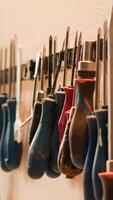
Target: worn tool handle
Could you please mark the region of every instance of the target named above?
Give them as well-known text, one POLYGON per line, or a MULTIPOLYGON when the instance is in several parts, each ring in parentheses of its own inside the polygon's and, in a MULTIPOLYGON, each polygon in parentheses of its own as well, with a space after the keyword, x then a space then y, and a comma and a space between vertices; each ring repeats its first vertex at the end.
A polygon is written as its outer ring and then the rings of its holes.
POLYGON ((78 169, 72 164, 70 156, 69 140, 69 131, 71 120, 72 117, 75 109, 75 107, 72 107, 70 112, 68 114, 70 119, 67 121, 65 129, 64 134, 60 147, 58 155, 58 160, 57 158, 58 165, 60 172, 64 174, 66 177, 67 178, 74 178, 74 177, 82 172, 80 169, 78 169))
POLYGON ((61 142, 63 137, 66 124, 66 120, 67 122, 65 112, 71 109, 73 97, 74 87, 65 87, 64 90, 66 94, 65 97, 65 99, 61 115, 58 123, 59 133, 59 141, 61 142))
POLYGON ((5 103, 3 104, 2 105, 3 119, 3 126, 1 138, 0 143, 0 165, 2 169, 3 170, 7 172, 12 171, 6 167, 4 160, 4 155, 6 150, 5 146, 6 147, 5 141, 6 142, 4 139, 5 139, 6 130, 8 121, 8 107, 6 103, 5 103))
POLYGON ((56 94, 56 104, 57 102, 56 109, 56 116, 55 123, 53 131, 53 133, 51 141, 50 156, 50 165, 51 169, 52 169, 57 173, 59 173, 59 170, 57 164, 57 160, 59 148, 60 143, 59 140, 59 136, 58 123, 62 110, 64 102, 65 97, 65 93, 60 91, 59 90, 56 94))
POLYGON ((101 110, 95 111, 96 119, 97 119, 98 131, 98 140, 96 150, 93 166, 92 175, 93 185, 95 198, 98 199, 102 199, 103 192, 102 190, 102 186, 100 180, 98 176, 98 173, 105 171, 106 171, 106 162, 108 158, 108 150, 107 129, 106 125, 108 122, 108 110, 103 110, 105 109, 101 110))
POLYGON ((76 79, 77 89, 77 102, 76 109, 71 122, 69 134, 70 153, 71 155, 72 163, 77 167, 81 169, 83 169, 86 156, 87 152, 88 144, 88 128, 87 124, 86 117, 87 116, 91 114, 93 110, 93 95, 94 91, 95 81, 94 79, 78 79, 80 78, 76 79))
POLYGON ((34 105, 33 112, 32 121, 31 122, 29 131, 28 140, 29 145, 30 145, 36 132, 37 128, 38 127, 41 115, 42 107, 42 103, 40 102, 36 102, 34 105))
POLYGON ((60 171, 59 173, 53 170, 50 164, 51 162, 51 157, 48 161, 48 167, 47 165, 46 175, 50 178, 57 178, 61 175, 60 171))
POLYGON ((11 170, 16 169, 18 167, 19 167, 21 159, 22 151, 22 143, 17 143, 14 139, 14 126, 16 114, 16 99, 14 98, 10 99, 7 100, 8 110, 8 120, 5 136, 5 146, 3 147, 7 150, 5 150, 4 159, 6 167, 11 170))
POLYGON ((46 98, 46 99, 43 100, 42 107, 42 112, 40 122, 37 130, 30 147, 28 155, 27 169, 28 173, 29 176, 34 179, 38 179, 41 178, 47 169, 49 156, 50 151, 51 139, 53 133, 53 129, 55 120, 56 103, 54 100, 46 98))
POLYGON ((99 173, 99 176, 102 184, 103 190, 103 196, 102 200, 112 200, 113 198, 113 172, 102 172, 104 173, 99 173))
POLYGON ((87 199, 95 200, 93 188, 92 177, 92 170, 94 158, 96 149, 97 141, 97 124, 96 117, 93 115, 87 117, 88 131, 89 142, 88 143, 88 149, 85 163, 84 167, 83 180, 84 196, 84 200, 89 200, 87 199))

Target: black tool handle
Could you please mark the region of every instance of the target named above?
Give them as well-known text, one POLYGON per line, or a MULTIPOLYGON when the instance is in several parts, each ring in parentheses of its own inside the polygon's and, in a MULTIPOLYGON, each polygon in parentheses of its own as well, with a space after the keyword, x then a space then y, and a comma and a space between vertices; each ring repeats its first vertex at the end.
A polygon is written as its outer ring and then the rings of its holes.
POLYGON ((33 113, 32 120, 30 126, 28 137, 28 141, 29 145, 30 145, 36 132, 37 128, 38 127, 41 115, 42 107, 42 103, 40 102, 36 102, 33 109, 33 113))
POLYGON ((53 129, 55 121, 56 102, 54 100, 46 98, 43 102, 42 105, 42 112, 40 122, 37 130, 33 140, 30 147, 28 155, 28 164, 27 162, 28 167, 27 172, 28 170, 28 174, 31 178, 36 179, 41 178, 47 169, 49 156, 50 151, 51 139, 53 133, 53 129))
POLYGON ((50 165, 51 169, 52 169, 57 173, 59 173, 58 165, 57 164, 57 160, 59 148, 60 145, 59 140, 58 122, 61 114, 64 102, 65 97, 65 93, 60 91, 59 90, 56 94, 56 104, 57 102, 56 109, 56 118, 54 127, 53 132, 52 138, 51 141, 50 156, 50 165))

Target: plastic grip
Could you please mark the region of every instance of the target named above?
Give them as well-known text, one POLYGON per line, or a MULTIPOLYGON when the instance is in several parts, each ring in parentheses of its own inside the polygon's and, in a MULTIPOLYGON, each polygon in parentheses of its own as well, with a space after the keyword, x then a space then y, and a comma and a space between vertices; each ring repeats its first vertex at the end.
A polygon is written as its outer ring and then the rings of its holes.
POLYGON ((59 174, 59 170, 57 164, 57 160, 59 148, 60 143, 59 140, 58 122, 59 118, 60 118, 60 114, 61 114, 64 102, 65 96, 65 92, 60 92, 62 91, 56 93, 56 104, 57 102, 56 109, 56 116, 55 123, 54 127, 53 132, 51 143, 50 154, 50 158, 49 160, 51 168, 52 169, 57 173, 59 174))
POLYGON ((1 138, 0 145, 0 165, 3 171, 4 170, 6 172, 12 171, 8 169, 5 164, 4 160, 4 156, 5 148, 4 149, 5 143, 5 139, 4 141, 6 130, 8 119, 8 109, 7 104, 2 104, 3 118, 3 126, 1 138))
POLYGON ((58 123, 59 133, 59 141, 61 142, 63 137, 66 124, 66 120, 67 122, 65 112, 71 109, 73 96, 74 88, 75 87, 65 87, 64 90, 66 94, 65 97, 65 99, 62 112, 58 123))
POLYGON ((113 172, 104 172, 106 173, 102 172, 104 173, 99 173, 99 176, 102 184, 103 190, 103 200, 112 200, 113 198, 113 172))
POLYGON ((100 180, 98 176, 98 173, 105 171, 106 171, 106 162, 108 158, 108 146, 107 133, 107 129, 106 125, 108 121, 108 111, 106 110, 98 110, 100 111, 96 111, 95 113, 97 121, 98 129, 98 140, 96 150, 94 161, 92 173, 93 186, 94 190, 95 199, 98 200, 102 199, 103 194, 101 181, 100 180))
POLYGON ((7 100, 8 110, 8 120, 5 136, 4 141, 5 139, 4 146, 4 161, 7 168, 11 170, 18 168, 20 164, 22 153, 22 143, 17 143, 14 139, 14 125, 16 114, 16 99, 14 98, 7 100))
MULTIPOLYGON (((70 156, 69 140, 69 135, 70 121, 72 120, 68 120, 66 126, 64 134, 60 147, 58 157, 58 161, 57 159, 59 169, 61 173, 62 173, 67 176, 65 177, 67 178, 74 178, 74 177, 82 172, 81 170, 76 168, 72 163, 70 156)), ((76 108, 73 108, 73 112, 74 110, 76 108)), ((71 116, 71 113, 70 114, 71 116)))
POLYGON ((93 79, 79 79, 79 77, 76 81, 76 85, 77 89, 76 88, 77 94, 77 102, 76 109, 72 118, 69 133, 69 138, 70 152, 72 163, 78 168, 83 169, 87 153, 88 143, 88 128, 87 124, 86 117, 92 113, 93 109, 93 96, 95 84, 95 80, 93 79))
POLYGON ((92 177, 92 170, 94 158, 96 149, 97 141, 97 124, 96 117, 94 116, 90 116, 88 117, 87 118, 87 119, 89 134, 88 133, 89 136, 88 149, 85 163, 84 167, 83 180, 84 196, 84 200, 95 200, 93 188, 92 177))
POLYGON ((36 102, 34 106, 32 120, 30 126, 28 137, 28 141, 29 145, 30 145, 35 134, 38 127, 41 115, 42 105, 42 103, 40 102, 36 102))
POLYGON ((32 178, 36 179, 41 178, 47 169, 49 156, 50 150, 51 140, 53 132, 54 122, 55 124, 56 106, 56 102, 53 100, 47 98, 43 100, 42 106, 42 110, 41 117, 38 128, 34 137, 31 144, 28 154, 28 158, 27 167, 28 175, 32 178))
POLYGON ((46 175, 50 178, 58 178, 60 176, 60 172, 58 173, 54 171, 51 167, 50 163, 50 159, 49 159, 47 168, 46 173, 46 175))

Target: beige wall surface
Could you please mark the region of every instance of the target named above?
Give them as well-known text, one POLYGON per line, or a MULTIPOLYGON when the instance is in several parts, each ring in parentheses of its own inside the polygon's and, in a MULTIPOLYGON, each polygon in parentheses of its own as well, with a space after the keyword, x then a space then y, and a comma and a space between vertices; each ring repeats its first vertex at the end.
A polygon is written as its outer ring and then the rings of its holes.
POLYGON ((35 57, 36 51, 40 51, 43 45, 44 44, 48 45, 48 38, 50 34, 58 36, 58 49, 61 48, 61 44, 63 39, 65 35, 65 30, 68 25, 70 25, 71 31, 70 46, 74 45, 73 44, 75 34, 71 34, 78 30, 83 31, 83 35, 85 39, 96 39, 96 31, 98 26, 102 26, 104 20, 108 16, 109 6, 109 0, 50 0, 9 0, 11 1, 5 0, 0 0, 0 45, 8 44, 10 39, 14 33, 18 34, 19 41, 21 41, 23 48, 23 61, 26 61, 28 58, 35 57))
MULTIPOLYGON (((23 61, 25 61, 29 58, 34 58, 36 51, 40 51, 43 45, 44 44, 48 45, 48 38, 50 34, 58 36, 58 48, 60 48, 63 39, 65 35, 65 30, 68 25, 70 25, 71 31, 70 46, 72 46, 75 34, 72 34, 77 30, 81 30, 85 39, 95 39, 98 26, 102 26, 103 22, 108 16, 109 10, 110 1, 104 0, 48 0, 17 0, 0 0, 0 45, 4 46, 9 44, 9 40, 13 34, 17 33, 18 35, 19 41, 21 41, 23 48, 23 61)), ((35 199, 42 200, 83 200, 82 176, 78 176, 73 180, 69 180, 62 176, 57 179, 51 179, 45 176, 41 180, 34 181, 29 178, 26 173, 26 163, 28 147, 27 142, 27 128, 23 129, 24 137, 24 152, 20 168, 15 171, 11 173, 5 173, 0 170, 0 200, 31 200, 35 199)), ((31 95, 33 84, 26 81, 23 85, 22 106, 24 113, 22 113, 23 119, 27 116, 30 110, 30 105, 31 95)))

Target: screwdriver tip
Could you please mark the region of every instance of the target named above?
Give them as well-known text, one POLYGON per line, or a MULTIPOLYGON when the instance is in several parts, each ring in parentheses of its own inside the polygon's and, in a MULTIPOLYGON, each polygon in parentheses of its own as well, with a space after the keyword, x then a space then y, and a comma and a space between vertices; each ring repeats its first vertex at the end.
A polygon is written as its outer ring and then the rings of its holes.
POLYGON ((70 31, 70 27, 68 25, 66 32, 69 32, 70 31))
POLYGON ((97 33, 97 34, 101 34, 101 28, 99 26, 97 33))

